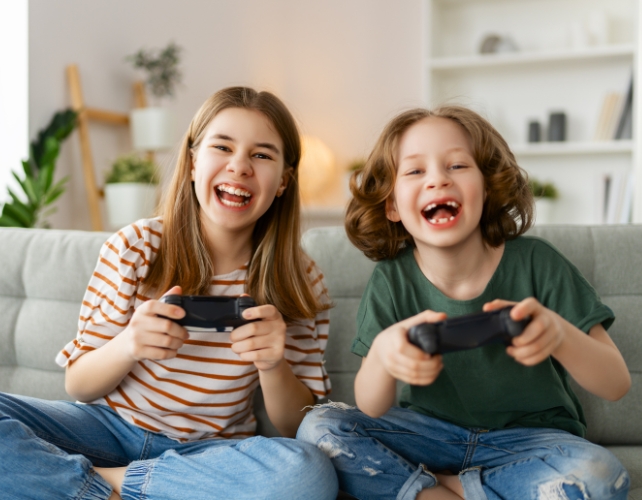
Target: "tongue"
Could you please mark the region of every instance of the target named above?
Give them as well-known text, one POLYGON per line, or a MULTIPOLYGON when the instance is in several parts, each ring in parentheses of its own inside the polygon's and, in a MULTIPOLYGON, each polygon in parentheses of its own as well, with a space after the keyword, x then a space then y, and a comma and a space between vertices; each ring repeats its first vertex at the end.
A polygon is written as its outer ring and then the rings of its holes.
POLYGON ((445 208, 437 208, 431 215, 431 219, 435 219, 450 218, 452 215, 451 211, 445 208))
POLYGON ((220 195, 221 199, 226 199, 224 200, 236 203, 242 203, 246 201, 248 199, 244 196, 238 196, 224 191, 220 191, 220 195))

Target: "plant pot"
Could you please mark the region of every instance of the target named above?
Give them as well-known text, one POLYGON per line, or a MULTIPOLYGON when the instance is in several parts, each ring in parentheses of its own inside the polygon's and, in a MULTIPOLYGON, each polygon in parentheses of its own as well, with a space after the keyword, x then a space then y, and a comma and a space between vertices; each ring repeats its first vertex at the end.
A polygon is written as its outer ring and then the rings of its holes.
POLYGON ((553 223, 554 219, 554 206, 555 202, 548 198, 536 198, 535 203, 535 224, 548 224, 553 223))
POLYGON ((105 197, 107 217, 109 225, 112 230, 116 230, 128 225, 139 219, 153 217, 156 206, 158 197, 158 186, 154 185, 138 183, 113 183, 105 185, 105 197))
POLYGON ((131 111, 130 118, 132 141, 134 149, 140 151, 154 151, 168 149, 174 146, 175 131, 173 113, 167 109, 159 107, 148 107, 146 108, 138 108, 131 111))

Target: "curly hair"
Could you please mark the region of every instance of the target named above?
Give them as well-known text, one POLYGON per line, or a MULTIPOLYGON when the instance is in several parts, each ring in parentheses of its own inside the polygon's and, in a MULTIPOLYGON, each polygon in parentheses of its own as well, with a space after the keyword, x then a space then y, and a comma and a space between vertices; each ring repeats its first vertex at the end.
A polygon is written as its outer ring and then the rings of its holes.
POLYGON ((432 110, 418 108, 409 110, 392 119, 384 129, 364 166, 353 173, 350 180, 351 200, 348 205, 345 223, 346 231, 352 243, 369 258, 375 261, 394 258, 403 247, 415 245, 413 239, 401 222, 391 222, 386 215, 386 203, 393 195, 397 171, 395 156, 400 139, 407 129, 423 119, 434 117, 450 119, 461 126, 470 139, 473 157, 483 175, 486 194, 480 224, 482 239, 488 246, 495 247, 526 232, 533 223, 533 196, 528 184, 528 175, 517 163, 507 143, 490 123, 474 111, 460 106, 445 106, 432 110))

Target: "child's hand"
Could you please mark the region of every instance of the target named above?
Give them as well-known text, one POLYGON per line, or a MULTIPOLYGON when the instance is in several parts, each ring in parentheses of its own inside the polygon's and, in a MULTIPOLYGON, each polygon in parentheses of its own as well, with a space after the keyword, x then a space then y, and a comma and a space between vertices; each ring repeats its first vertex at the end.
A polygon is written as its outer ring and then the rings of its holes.
POLYGON ((429 385, 436 379, 443 367, 442 355, 429 355, 408 341, 407 332, 413 326, 425 322, 437 322, 446 318, 445 314, 428 310, 391 326, 379 334, 375 339, 369 352, 374 353, 379 359, 385 370, 396 379, 412 385, 429 385))
MULTIPOLYGON (((174 358, 189 336, 185 328, 171 320, 182 319, 186 312, 180 307, 151 299, 136 308, 126 328, 117 338, 121 338, 124 343, 125 352, 133 360, 137 361, 145 359, 161 360, 174 358)), ((166 294, 182 294, 182 289, 178 285, 170 289, 166 294)))
POLYGON ((542 305, 535 298, 531 297, 518 303, 501 300, 495 300, 484 305, 483 310, 489 311, 515 304, 510 314, 511 318, 518 321, 531 315, 531 321, 521 335, 513 339, 512 346, 507 347, 507 354, 513 357, 518 362, 526 366, 534 366, 553 354, 564 338, 563 320, 558 314, 542 305))
POLYGON ((244 319, 258 319, 262 320, 245 324, 233 330, 230 336, 232 343, 232 350, 240 356, 242 360, 254 362, 256 368, 263 371, 272 369, 280 363, 284 357, 286 333, 286 325, 280 313, 274 305, 263 305, 246 309, 243 313, 244 319))

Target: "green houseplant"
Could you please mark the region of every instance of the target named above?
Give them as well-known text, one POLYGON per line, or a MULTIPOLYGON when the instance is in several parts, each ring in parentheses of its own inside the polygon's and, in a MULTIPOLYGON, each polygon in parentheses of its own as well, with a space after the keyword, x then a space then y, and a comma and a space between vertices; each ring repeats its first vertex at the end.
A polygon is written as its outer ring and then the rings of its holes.
POLYGON ((69 177, 65 177, 54 184, 55 165, 60 151, 60 144, 66 139, 76 126, 77 115, 72 109, 68 109, 55 113, 48 125, 38 133, 37 137, 30 145, 30 155, 28 159, 22 161, 22 178, 16 171, 12 173, 23 193, 19 194, 8 188, 8 193, 11 199, 3 205, 0 211, 0 226, 21 227, 50 227, 47 217, 57 210, 52 205, 64 192, 69 177))
POLYGON ((555 185, 550 182, 542 182, 536 179, 532 178, 529 181, 529 185, 535 199, 536 223, 546 224, 554 221, 554 203, 559 197, 559 193, 555 185))
POLYGON ((154 106, 139 108, 133 110, 130 114, 133 145, 137 151, 152 151, 170 148, 174 141, 174 120, 170 110, 160 105, 163 100, 174 97, 176 93, 176 88, 181 81, 182 74, 179 68, 181 48, 171 41, 166 48, 155 50, 148 50, 142 49, 127 58, 135 68, 146 72, 145 82, 154 102, 154 106))
POLYGON ((159 178, 158 167, 152 160, 136 154, 129 154, 116 159, 106 174, 105 195, 107 215, 109 224, 112 229, 118 229, 139 219, 153 216, 157 201, 159 178))

